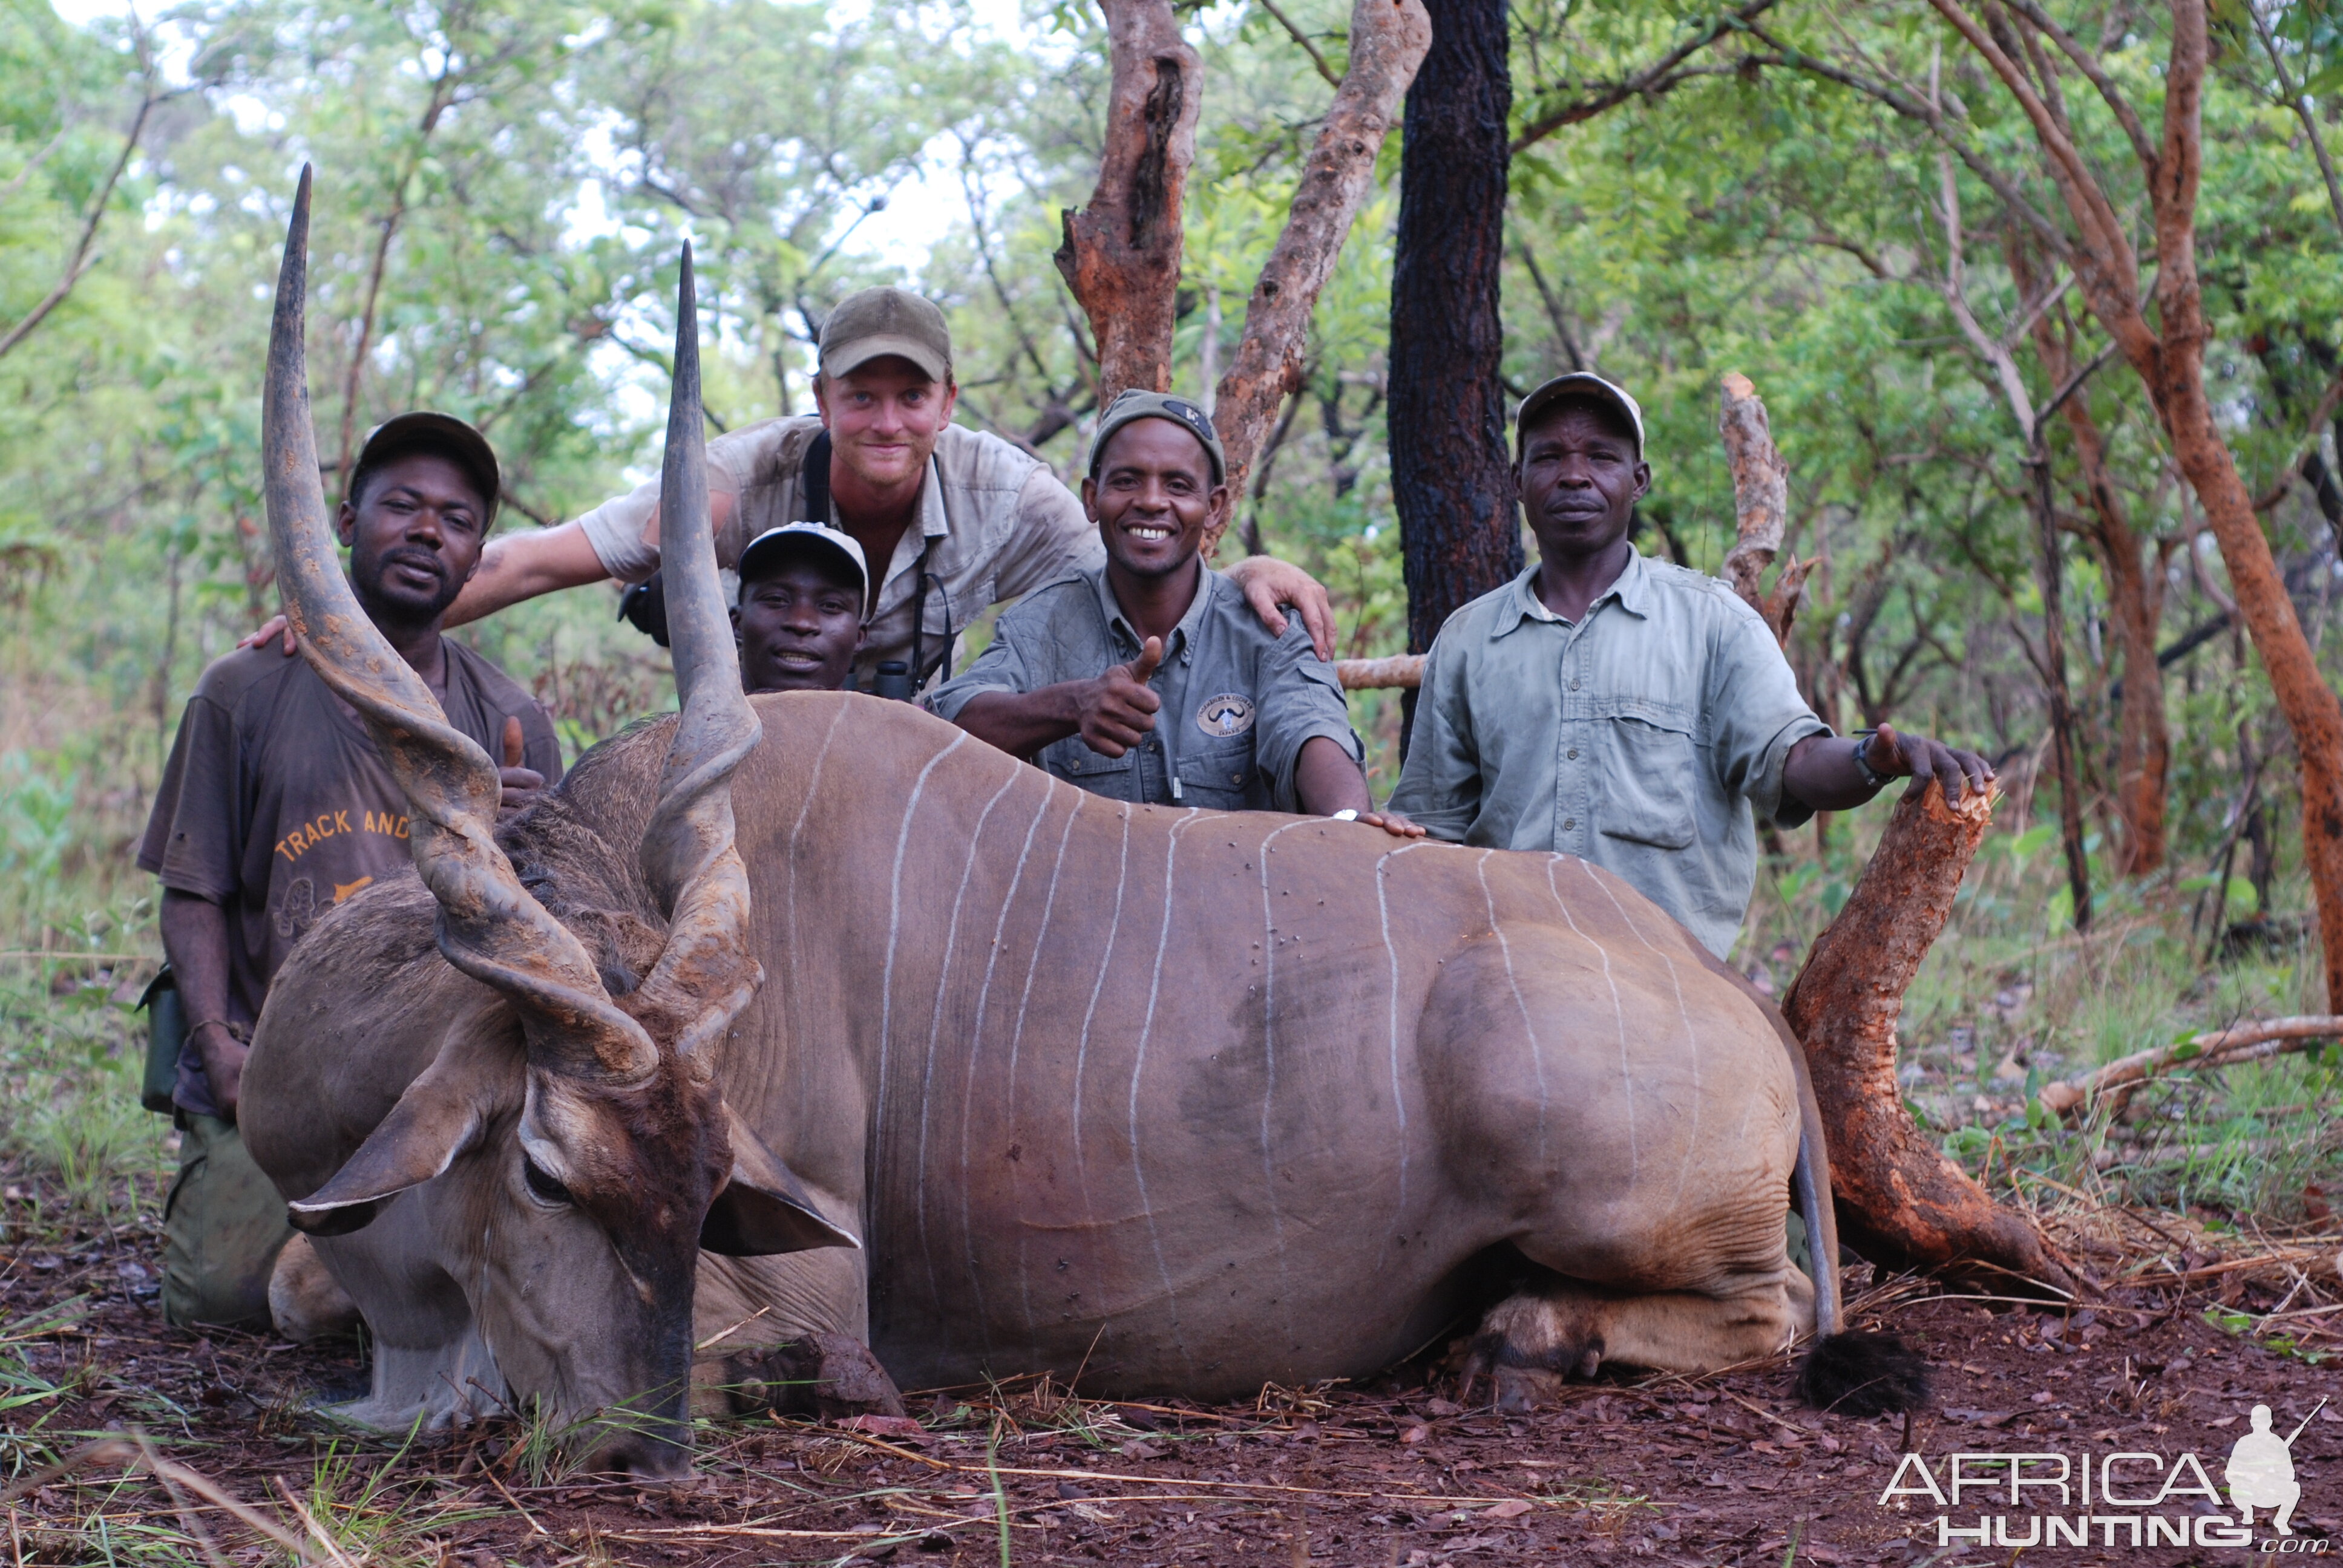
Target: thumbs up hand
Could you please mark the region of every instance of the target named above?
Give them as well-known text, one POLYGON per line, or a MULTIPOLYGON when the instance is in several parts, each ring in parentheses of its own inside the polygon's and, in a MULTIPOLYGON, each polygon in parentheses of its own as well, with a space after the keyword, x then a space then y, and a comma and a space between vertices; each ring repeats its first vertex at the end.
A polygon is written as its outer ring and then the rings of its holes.
POLYGON ((1091 749, 1109 758, 1121 757, 1154 729, 1161 699, 1147 684, 1163 659, 1162 639, 1150 637, 1138 658, 1130 664, 1112 666, 1095 680, 1083 684, 1077 699, 1081 737, 1091 749))
POLYGON ((502 764, 499 772, 500 789, 499 820, 511 819, 535 803, 544 789, 544 775, 524 766, 525 742, 521 720, 517 717, 507 717, 501 739, 502 764))

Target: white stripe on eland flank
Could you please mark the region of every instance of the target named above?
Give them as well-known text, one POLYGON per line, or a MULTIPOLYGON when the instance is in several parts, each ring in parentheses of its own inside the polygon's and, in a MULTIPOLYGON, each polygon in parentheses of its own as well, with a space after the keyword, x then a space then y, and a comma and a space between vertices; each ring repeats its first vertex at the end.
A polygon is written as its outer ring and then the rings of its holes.
MULTIPOLYGON (((1591 867, 1582 860, 1581 869, 1585 877, 1604 891, 1631 931, 1660 960, 1669 975, 1690 1056, 1693 1094, 1691 1127, 1684 1136, 1684 1150, 1674 1202, 1682 1201, 1698 1141, 1700 1115, 1702 1110, 1700 1039, 1690 1020, 1682 989, 1680 976, 1672 958, 1642 930, 1640 924, 1618 899, 1614 890, 1594 875, 1591 867)), ((1561 900, 1550 861, 1547 875, 1559 906, 1561 900)))
MULTIPOLYGON (((956 729, 952 739, 931 757, 920 771, 909 796, 900 826, 891 870, 888 938, 882 968, 880 1037, 877 1077, 876 1111, 867 1163, 866 1191, 875 1197, 879 1193, 878 1171, 884 1160, 890 1072, 892 980, 900 936, 902 870, 912 822, 929 779, 940 763, 970 739, 968 731, 956 729)), ((870 1221, 866 1220, 865 1247, 870 1246, 870 1221)))
MULTIPOLYGON (((1052 778, 1044 805, 1058 799, 1061 790, 1071 797, 1029 960, 1011 1036, 1007 1076, 1002 1102, 1011 1119, 1015 1115, 1016 1078, 1030 994, 1044 951, 1063 860, 1070 837, 1080 818, 1083 802, 1093 798, 1072 786, 1061 786, 1052 778)), ((1028 1233, 1020 1215, 1018 1273, 1025 1329, 1030 1341, 1034 1326, 1031 1299, 1031 1273, 1026 1265, 1028 1233)), ((971 1229, 969 1232, 971 1271, 975 1268, 971 1229)), ((1012 1171, 1012 1191, 1021 1179, 1012 1171)))
POLYGON ((1574 858, 1556 853, 1549 854, 1549 888, 1555 892, 1557 906, 1573 932, 1594 950, 1614 1003, 1620 1050, 1621 1070, 1625 1090, 1627 1131, 1629 1135, 1631 1161, 1629 1181, 1634 1180, 1638 1161, 1633 1079, 1630 1065, 1623 1005, 1611 969, 1607 949, 1579 928, 1565 901, 1560 898, 1552 877, 1553 861, 1574 858))
POLYGON ((1538 1126, 1538 1165, 1542 1171, 1547 1166, 1546 1147, 1549 1099, 1543 1058, 1543 1046, 1519 984, 1508 940, 1497 914, 1493 893, 1486 877, 1486 861, 1497 851, 1485 849, 1476 861, 1476 875, 1483 889, 1492 934, 1498 940, 1508 982, 1524 1027, 1540 1101, 1538 1126))
MULTIPOLYGON (((1052 789, 1044 788, 1035 814, 1023 840, 1009 887, 1002 897, 970 1029, 961 1105, 960 1158, 962 1173, 960 1187, 964 1254, 968 1266, 974 1312, 988 1358, 991 1352, 988 1317, 984 1308, 981 1279, 976 1264, 970 1202, 972 1119, 990 994, 1008 918, 1015 904, 1034 839, 1051 802, 1052 789)), ((1011 1111, 1011 1102, 1005 1096, 1001 1102, 1005 1115, 1011 1111)))
POLYGON ((824 764, 850 704, 840 701, 835 708, 832 719, 813 760, 799 812, 790 831, 785 859, 788 876, 785 925, 787 950, 783 957, 789 977, 784 985, 784 1005, 788 1010, 790 1040, 804 1039, 802 1010, 805 1004, 804 988, 797 982, 798 957, 799 950, 797 894, 799 877, 799 842, 819 790, 824 764))
POLYGON ((1091 1211, 1081 1139, 1082 1119, 1082 1094, 1091 1030, 1101 993, 1111 970, 1111 955, 1120 936, 1120 920, 1127 881, 1130 828, 1133 807, 1119 802, 1116 809, 1121 829, 1117 881, 1106 946, 1099 960, 1099 970, 1079 1036, 1071 1099, 1071 1143, 1085 1227, 1094 1223, 1095 1217, 1091 1211))
POLYGON ((1203 813, 1182 813, 1167 836, 1162 905, 1159 927, 1159 942, 1152 966, 1147 1007, 1133 1059, 1128 1098, 1128 1133, 1132 1168, 1141 1206, 1162 1287, 1172 1341, 1190 1372, 1193 1372, 1192 1357, 1182 1336, 1176 1301, 1146 1184, 1140 1139, 1140 1087, 1160 995, 1160 985, 1172 923, 1176 870, 1176 852, 1184 832, 1203 818, 1203 813))
POLYGON ((1388 1007, 1390 1075, 1399 1151, 1398 1209, 1403 1219, 1406 1204, 1409 1150, 1406 1137, 1408 1123, 1400 1068, 1400 1033, 1398 1011, 1400 965, 1389 922, 1387 894, 1388 864, 1396 858, 1422 846, 1417 840, 1379 856, 1374 871, 1380 925, 1389 967, 1390 987, 1388 1007))
POLYGON ((927 1161, 930 1130, 932 1123, 933 1075, 942 1018, 950 997, 950 980, 957 952, 958 930, 979 849, 984 843, 984 827, 996 806, 1016 783, 1025 768, 1014 759, 1004 758, 1009 769, 1001 785, 986 802, 970 836, 969 849, 949 918, 937 979, 930 1036, 923 1060, 919 1134, 914 1181, 915 1221, 931 1301, 940 1302, 927 1221, 927 1161))
POLYGON ((1257 854, 1264 928, 1262 1000, 1264 1083, 1260 1126, 1262 1170, 1280 1277, 1280 1301, 1289 1351, 1292 1345, 1292 1292, 1282 1237, 1282 1218, 1276 1190, 1273 1152, 1271 1144, 1271 1124, 1277 1085, 1275 1039, 1275 984, 1277 940, 1270 893, 1269 858, 1275 839, 1299 827, 1321 825, 1316 819, 1302 817, 1270 832, 1261 841, 1257 854))

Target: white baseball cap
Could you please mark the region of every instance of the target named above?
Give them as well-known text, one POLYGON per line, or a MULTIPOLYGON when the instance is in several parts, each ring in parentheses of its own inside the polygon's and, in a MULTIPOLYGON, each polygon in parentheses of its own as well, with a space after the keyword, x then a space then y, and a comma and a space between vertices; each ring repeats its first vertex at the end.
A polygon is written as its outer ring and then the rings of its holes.
POLYGON ((850 565, 857 582, 858 593, 867 601, 869 588, 866 558, 859 542, 842 531, 817 522, 802 521, 771 528, 758 536, 742 551, 735 569, 745 593, 748 583, 770 572, 782 558, 799 554, 829 555, 850 565))

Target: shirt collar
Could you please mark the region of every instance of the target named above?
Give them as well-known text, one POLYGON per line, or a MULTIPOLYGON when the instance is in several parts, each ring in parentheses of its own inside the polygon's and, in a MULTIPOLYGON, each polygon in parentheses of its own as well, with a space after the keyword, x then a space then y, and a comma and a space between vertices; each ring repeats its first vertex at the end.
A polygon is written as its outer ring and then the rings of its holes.
MULTIPOLYGON (((1208 614, 1217 575, 1204 567, 1200 555, 1194 566, 1198 575, 1197 588, 1191 604, 1175 628, 1165 651, 1166 658, 1180 656, 1196 645, 1204 616, 1208 614)), ((1143 639, 1129 623, 1109 581, 1107 567, 1102 564, 1090 573, 1102 618, 1111 629, 1134 650, 1143 646, 1143 639)))
MULTIPOLYGON (((881 581, 882 601, 887 587, 915 569, 918 560, 931 541, 949 537, 950 531, 937 459, 932 453, 927 463, 920 491, 918 533, 907 528, 896 546, 893 556, 883 565, 881 581)), ((831 526, 843 528, 834 498, 831 507, 831 526)))
MULTIPOLYGON (((1513 630, 1527 620, 1567 625, 1541 600, 1534 587, 1539 566, 1534 562, 1511 582, 1509 598, 1503 604, 1490 634, 1492 640, 1513 630)), ((1621 608, 1639 618, 1647 618, 1650 589, 1648 566, 1642 555, 1631 544, 1629 560, 1613 584, 1589 606, 1585 619, 1591 619, 1595 610, 1606 602, 1616 601, 1621 608)))

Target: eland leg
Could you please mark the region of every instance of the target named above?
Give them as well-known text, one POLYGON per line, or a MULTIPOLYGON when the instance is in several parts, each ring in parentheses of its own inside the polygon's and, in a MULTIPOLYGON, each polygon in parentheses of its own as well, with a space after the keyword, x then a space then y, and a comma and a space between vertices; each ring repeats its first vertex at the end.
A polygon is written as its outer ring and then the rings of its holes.
POLYGON ((1462 1392, 1466 1402, 1483 1385, 1499 1408, 1518 1412, 1553 1402, 1570 1378, 1590 1379, 1604 1362, 1692 1375, 1777 1353, 1814 1324, 1812 1282, 1793 1268, 1786 1281, 1727 1298, 1686 1292, 1624 1294, 1555 1277, 1513 1295, 1490 1310, 1470 1350, 1462 1392))
POLYGON ((1467 1369, 1468 1386, 1488 1382, 1501 1403, 1521 1408, 1607 1362, 1691 1374, 1778 1352, 1814 1324, 1813 1284, 1788 1259, 1785 1229, 1799 1124, 1796 1080, 1776 1033, 1757 1005, 1716 977, 1657 911, 1608 903, 1574 911, 1564 928, 1506 917, 1493 895, 1493 930, 1449 957, 1427 1005, 1423 1039, 1427 1095, 1459 1201, 1498 1221, 1497 1235, 1547 1273, 1489 1312, 1467 1369))

